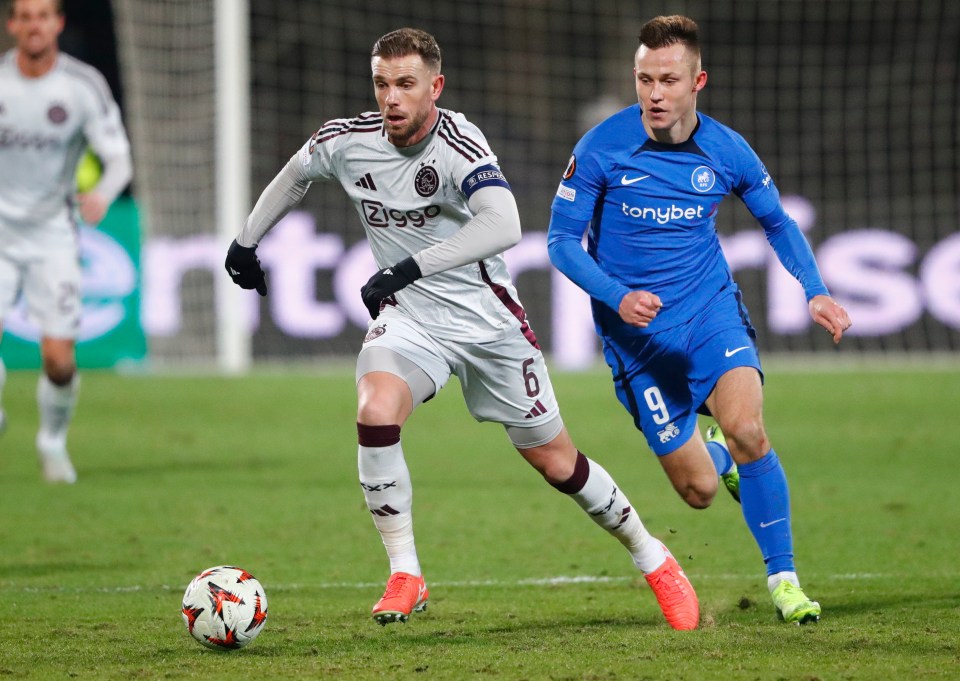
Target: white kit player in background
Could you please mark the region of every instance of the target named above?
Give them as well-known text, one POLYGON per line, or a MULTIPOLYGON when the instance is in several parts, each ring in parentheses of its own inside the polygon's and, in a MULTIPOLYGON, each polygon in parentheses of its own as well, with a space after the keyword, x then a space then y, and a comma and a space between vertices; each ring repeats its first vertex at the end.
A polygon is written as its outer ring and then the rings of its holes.
MULTIPOLYGON (((577 450, 564 427, 543 357, 500 253, 521 239, 519 215, 512 192, 481 132, 461 115, 435 106, 445 83, 440 71, 440 50, 432 36, 416 29, 400 29, 379 38, 370 56, 378 111, 331 121, 321 127, 266 188, 227 255, 226 269, 237 285, 266 294, 266 280, 255 252, 258 242, 303 196, 313 181, 338 181, 356 206, 379 270, 360 291, 372 319, 357 361, 359 476, 365 500, 388 553, 391 573, 385 593, 373 608, 373 618, 381 624, 407 620, 411 612, 424 610, 429 595, 415 548, 412 518, 412 484, 400 440, 401 427, 416 407, 430 399, 455 374, 459 379, 467 407, 476 420, 501 423, 515 448, 553 486, 572 497, 596 522, 625 545, 637 567, 644 572, 670 625, 680 630, 697 627, 699 607, 691 585, 663 544, 651 536, 608 472, 577 450)), ((451 465, 471 465, 458 459, 457 442, 450 442, 451 465)))
MULTIPOLYGON (((67 431, 77 398, 79 380, 76 370, 75 345, 81 313, 81 273, 75 209, 86 224, 98 225, 110 205, 129 182, 133 171, 129 146, 118 108, 103 77, 96 69, 60 52, 57 41, 65 22, 60 0, 13 0, 7 3, 7 30, 17 45, 0 57, 0 334, 3 320, 22 294, 30 315, 40 327, 43 369, 36 392, 41 422, 36 441, 46 481, 73 483, 77 478, 66 448, 67 431), (87 193, 75 196, 74 178, 78 161, 88 144, 102 161, 103 173, 97 185, 87 193)), ((0 392, 5 381, 7 369, 0 358, 0 392)), ((0 429, 6 426, 6 416, 0 408, 0 429)))

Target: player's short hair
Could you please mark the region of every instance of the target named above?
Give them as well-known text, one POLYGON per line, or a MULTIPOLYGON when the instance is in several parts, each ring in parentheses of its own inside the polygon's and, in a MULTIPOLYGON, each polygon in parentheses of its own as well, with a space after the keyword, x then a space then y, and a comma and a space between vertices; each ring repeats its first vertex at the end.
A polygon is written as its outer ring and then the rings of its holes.
POLYGON ((700 53, 699 28, 695 21, 683 15, 672 15, 668 16, 658 16, 645 23, 641 28, 638 38, 640 46, 650 49, 659 49, 680 43, 685 46, 694 76, 700 67, 700 53))
MULTIPOLYGON (((3 0, 3 3, 6 7, 6 14, 11 19, 14 15, 14 10, 17 0, 3 0)), ((59 15, 64 15, 63 0, 52 0, 52 2, 55 12, 59 15)))
POLYGON ((642 26, 638 37, 640 45, 645 46, 650 49, 657 49, 680 43, 684 45, 699 57, 699 26, 691 19, 683 15, 657 16, 642 26))
POLYGON ((441 62, 441 51, 436 39, 430 34, 419 29, 409 28, 400 28, 384 35, 375 42, 370 57, 397 58, 417 53, 427 67, 436 72, 440 72, 441 62))

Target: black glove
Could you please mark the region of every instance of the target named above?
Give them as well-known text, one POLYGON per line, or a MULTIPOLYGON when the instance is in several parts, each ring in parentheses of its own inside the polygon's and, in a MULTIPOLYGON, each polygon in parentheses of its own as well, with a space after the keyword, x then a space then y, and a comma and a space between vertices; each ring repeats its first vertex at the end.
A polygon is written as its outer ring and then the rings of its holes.
POLYGON ((379 314, 381 304, 384 299, 400 290, 422 277, 421 270, 412 256, 411 256, 390 267, 381 270, 372 276, 361 289, 362 300, 372 318, 376 320, 379 314))
POLYGON ((234 239, 229 248, 225 263, 225 267, 233 282, 244 289, 254 289, 262 296, 266 296, 267 290, 264 272, 256 255, 256 247, 243 247, 234 239))

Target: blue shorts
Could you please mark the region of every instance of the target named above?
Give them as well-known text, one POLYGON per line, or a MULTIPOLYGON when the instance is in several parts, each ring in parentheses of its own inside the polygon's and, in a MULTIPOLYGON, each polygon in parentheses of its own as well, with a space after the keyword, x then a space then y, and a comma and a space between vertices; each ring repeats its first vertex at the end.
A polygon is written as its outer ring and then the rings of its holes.
POLYGON ((631 327, 612 328, 602 337, 604 357, 611 368, 618 398, 632 416, 636 427, 643 432, 651 449, 659 456, 671 453, 688 441, 697 427, 697 413, 710 414, 704 403, 723 374, 736 367, 749 366, 762 373, 755 341, 756 335, 738 288, 734 285, 721 290, 704 309, 688 322, 653 334, 640 335, 631 327))

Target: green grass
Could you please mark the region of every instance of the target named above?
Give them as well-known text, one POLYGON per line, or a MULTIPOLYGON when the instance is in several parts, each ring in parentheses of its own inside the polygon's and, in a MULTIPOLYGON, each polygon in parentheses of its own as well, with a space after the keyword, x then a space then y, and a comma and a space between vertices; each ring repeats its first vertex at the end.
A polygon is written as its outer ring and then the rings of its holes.
POLYGON ((625 552, 523 463, 497 425, 475 423, 467 414, 455 382, 411 418, 403 435, 414 484, 418 547, 432 596, 429 610, 403 626, 377 627, 368 616, 387 576, 387 562, 356 482, 355 402, 351 372, 221 377, 125 377, 87 371, 69 445, 81 480, 72 488, 41 483, 33 446, 35 373, 10 373, 3 399, 11 424, 0 442, 0 677, 24 678, 583 679, 960 679, 960 609, 957 478, 960 371, 767 371, 767 427, 791 481, 797 561, 804 587, 825 606, 821 623, 800 628, 777 623, 767 595, 762 561, 733 501, 721 491, 712 509, 696 512, 682 504, 614 397, 605 373, 553 376, 567 423, 579 447, 604 464, 625 489, 651 531, 669 544, 699 592, 703 627, 697 632, 672 632, 625 552), (269 596, 270 618, 262 635, 247 650, 226 654, 206 650, 189 638, 179 616, 180 595, 201 568, 225 563, 241 565, 260 578, 269 596), (594 578, 580 583, 547 581, 563 576, 594 578))

